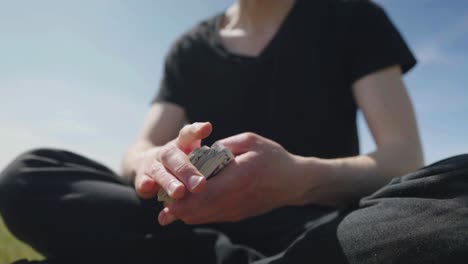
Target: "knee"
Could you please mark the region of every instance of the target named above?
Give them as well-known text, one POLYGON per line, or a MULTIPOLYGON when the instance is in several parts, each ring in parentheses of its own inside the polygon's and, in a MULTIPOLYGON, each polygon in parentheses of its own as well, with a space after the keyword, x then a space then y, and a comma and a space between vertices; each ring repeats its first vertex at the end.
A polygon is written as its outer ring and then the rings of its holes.
POLYGON ((53 166, 59 162, 52 156, 59 150, 40 148, 27 151, 18 156, 6 166, 4 170, 0 172, 0 213, 9 229, 16 235, 18 227, 27 224, 22 224, 29 216, 28 214, 36 210, 35 206, 39 203, 37 194, 43 186, 40 184, 46 180, 44 176, 47 170, 45 168, 53 166))
POLYGON ((417 193, 422 193, 426 195, 435 195, 437 199, 447 195, 447 198, 451 198, 455 194, 468 194, 468 154, 464 154, 462 155, 454 156, 440 161, 425 167, 413 173, 402 177, 401 183, 409 190, 420 191, 417 193))
POLYGON ((7 165, 4 170, 0 172, 0 211, 4 208, 6 203, 15 200, 19 195, 23 195, 27 190, 27 188, 31 183, 38 168, 50 166, 56 162, 52 157, 54 153, 59 150, 51 149, 41 148, 24 152, 7 165))

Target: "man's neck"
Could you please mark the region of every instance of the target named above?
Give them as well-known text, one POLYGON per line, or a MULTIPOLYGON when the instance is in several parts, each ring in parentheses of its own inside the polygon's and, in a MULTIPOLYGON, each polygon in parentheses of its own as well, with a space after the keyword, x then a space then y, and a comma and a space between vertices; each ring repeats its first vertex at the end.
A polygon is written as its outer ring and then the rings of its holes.
POLYGON ((286 16, 294 4, 295 0, 239 0, 226 11, 226 20, 224 26, 225 29, 233 29, 240 28, 255 31, 271 24, 279 24, 286 16))

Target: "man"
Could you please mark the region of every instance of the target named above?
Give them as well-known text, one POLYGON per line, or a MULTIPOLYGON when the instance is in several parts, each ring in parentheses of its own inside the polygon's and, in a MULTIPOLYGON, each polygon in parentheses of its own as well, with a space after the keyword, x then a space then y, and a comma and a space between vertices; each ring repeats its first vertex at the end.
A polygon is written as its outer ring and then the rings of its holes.
POLYGON ((0 209, 13 233, 55 261, 146 263, 348 263, 413 263, 452 260, 465 255, 466 236, 451 236, 466 223, 460 219, 467 215, 466 188, 456 188, 457 183, 466 183, 467 157, 459 157, 396 180, 384 187, 391 179, 419 168, 424 163, 414 114, 401 75, 415 64, 414 58, 397 31, 380 8, 369 1, 239 0, 224 13, 200 23, 176 42, 167 57, 160 92, 153 102, 140 135, 125 155, 120 178, 101 165, 70 152, 46 149, 35 150, 22 155, 4 171, 1 178, 2 202, 0 209), (189 161, 187 154, 202 144, 209 145, 218 140, 234 153, 236 159, 218 175, 207 181, 189 161), (357 108, 362 109, 378 148, 370 154, 359 154, 355 118, 357 108), (159 205, 154 198, 161 187, 177 202, 171 204, 159 205), (442 232, 438 224, 426 218, 451 220, 453 224, 442 232), (450 250, 433 250, 439 247, 436 238, 441 238, 450 250), (356 204, 361 198, 380 189, 376 193, 356 204))
POLYGON ((414 59, 383 14, 376 6, 368 2, 324 4, 289 1, 238 1, 222 16, 218 16, 203 23, 181 38, 173 47, 167 59, 162 90, 152 106, 140 138, 128 153, 124 165, 124 175, 130 182, 134 181, 138 192, 143 198, 153 197, 160 186, 174 198, 187 196, 185 200, 161 211, 160 224, 166 224, 176 217, 168 211, 178 210, 186 222, 200 223, 239 220, 288 205, 320 204, 334 206, 346 204, 374 191, 393 178, 422 166, 422 153, 412 107, 400 76, 414 64, 414 59), (227 138, 221 141, 239 155, 223 177, 216 178, 207 186, 203 177, 188 161, 186 154, 200 145, 200 140, 209 136, 213 127, 214 135, 207 140, 227 138), (378 146, 374 153, 358 156, 354 117, 356 104, 363 112, 378 146), (307 13, 315 17, 314 9, 332 9, 336 18, 309 18, 307 13), (209 119, 213 125, 200 123, 182 129, 176 142, 165 145, 170 139, 175 138, 183 123, 209 119), (231 211, 237 207, 246 210, 235 215, 223 217, 223 209, 231 211), (236 201, 230 192, 239 192, 237 184, 247 184, 241 189, 253 193, 241 193, 236 201), (342 20, 360 19, 345 29, 342 20), (243 183, 237 174, 255 176, 243 183), (342 38, 349 43, 332 43, 335 38, 342 38), (236 136, 237 132, 254 132, 266 137, 241 133, 236 136), (259 166, 244 169, 243 164, 259 166), (203 216, 201 210, 209 210, 208 216, 203 216), (344 61, 339 62, 337 56, 344 56, 344 61), (278 143, 293 153, 286 152, 278 143), (189 192, 201 194, 192 197, 189 192), (249 152, 259 153, 249 157, 249 152), (210 206, 202 206, 210 200, 210 206), (212 197, 214 191, 218 196, 212 197))

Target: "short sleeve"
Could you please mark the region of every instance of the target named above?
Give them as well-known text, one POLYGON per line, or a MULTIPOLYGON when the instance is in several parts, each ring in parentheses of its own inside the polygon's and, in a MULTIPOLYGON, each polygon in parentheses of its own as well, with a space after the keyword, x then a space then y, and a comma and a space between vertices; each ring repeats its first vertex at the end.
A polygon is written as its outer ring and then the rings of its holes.
POLYGON ((353 83, 364 76, 382 69, 394 65, 400 65, 403 73, 407 72, 416 64, 416 60, 403 38, 381 7, 370 1, 357 1, 348 11, 350 20, 347 26, 347 32, 345 32, 346 49, 345 54, 345 59, 349 74, 349 80, 353 83))
POLYGON ((180 41, 176 41, 172 46, 165 59, 163 70, 158 92, 154 98, 153 97, 152 103, 159 102, 167 102, 171 103, 176 104, 186 109, 187 98, 187 86, 185 85, 187 77, 184 73, 184 66, 182 52, 180 46, 180 41))

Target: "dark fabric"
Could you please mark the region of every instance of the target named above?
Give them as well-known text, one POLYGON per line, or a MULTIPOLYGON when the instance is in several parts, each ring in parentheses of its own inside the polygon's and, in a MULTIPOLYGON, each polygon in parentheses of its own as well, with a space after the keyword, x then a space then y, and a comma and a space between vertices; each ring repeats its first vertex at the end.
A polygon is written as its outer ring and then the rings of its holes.
POLYGON ((138 198, 132 186, 125 185, 116 175, 102 165, 76 154, 64 150, 44 149, 37 149, 21 155, 0 174, 0 212, 7 226, 17 238, 27 243, 47 257, 68 263, 188 263, 195 259, 197 263, 250 263, 280 253, 308 229, 319 229, 339 217, 332 209, 315 206, 304 207, 297 210, 286 208, 272 212, 273 217, 268 219, 280 219, 274 215, 287 214, 291 216, 291 220, 273 221, 269 222, 261 217, 235 223, 222 223, 214 225, 196 226, 188 226, 178 222, 163 228, 157 223, 157 215, 162 208, 155 199, 143 200, 138 198))
POLYGON ((372 195, 361 200, 359 209, 346 216, 339 226, 338 231, 339 241, 351 262, 358 264, 374 263, 468 263, 468 154, 447 159, 400 178, 396 178, 383 188, 372 195))
POLYGON ((70 152, 50 149, 39 149, 22 154, 0 174, 0 212, 7 226, 14 235, 32 246, 56 263, 204 263, 208 264, 247 263, 257 264, 271 263, 465 263, 468 259, 468 155, 455 157, 394 180, 372 195, 361 200, 359 207, 341 211, 311 205, 296 210, 285 208, 271 213, 288 215, 282 222, 270 222, 258 217, 237 223, 190 226, 177 222, 166 227, 159 226, 156 219, 160 206, 153 200, 142 200, 137 197, 132 187, 122 183, 116 175, 102 165, 70 152))
POLYGON ((354 3, 349 3, 345 4, 343 13, 340 14, 343 20, 348 22, 345 33, 342 36, 346 46, 344 50, 344 62, 346 75, 351 83, 368 74, 391 65, 400 65, 403 73, 407 72, 414 66, 416 62, 414 57, 400 34, 388 17, 383 9, 376 4, 369 1, 360 1, 362 4, 354 3))
POLYGON ((197 25, 175 42, 168 53, 160 89, 154 101, 178 104, 186 110, 189 122, 211 121, 215 129, 207 141, 208 145, 219 139, 247 131, 254 132, 278 142, 289 151, 298 155, 331 158, 357 155, 359 151, 356 124, 356 104, 353 97, 351 86, 359 78, 389 66, 400 65, 404 73, 415 65, 415 59, 397 30, 380 7, 370 1, 318 0, 298 0, 273 38, 257 58, 234 54, 225 49, 218 33, 223 14, 217 15, 197 25))

